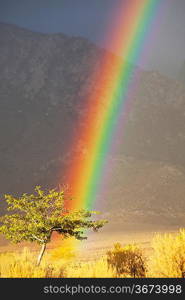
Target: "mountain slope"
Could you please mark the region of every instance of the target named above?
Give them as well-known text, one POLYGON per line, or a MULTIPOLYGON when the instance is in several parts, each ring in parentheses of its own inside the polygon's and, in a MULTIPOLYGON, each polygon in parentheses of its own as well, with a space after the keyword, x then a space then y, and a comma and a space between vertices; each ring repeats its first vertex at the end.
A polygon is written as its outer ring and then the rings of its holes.
MULTIPOLYGON (((106 53, 110 58, 110 64, 117 58, 112 54, 100 49, 85 39, 77 37, 68 37, 62 34, 42 34, 29 31, 12 25, 0 24, 0 165, 0 194, 30 192, 37 183, 46 187, 55 187, 62 179, 63 171, 71 162, 75 148, 71 149, 71 141, 78 136, 77 124, 84 114, 88 114, 86 105, 88 97, 96 88, 92 73, 101 75, 102 70, 101 59, 106 53)), ((147 212, 147 206, 154 212, 156 207, 161 208, 165 198, 170 200, 168 204, 178 216, 180 207, 182 213, 185 207, 183 199, 185 177, 185 89, 183 85, 165 77, 156 72, 145 72, 138 69, 138 80, 136 90, 131 100, 131 109, 128 115, 119 146, 113 160, 119 162, 116 168, 113 168, 111 183, 108 189, 109 198, 104 207, 106 212, 119 211, 119 207, 127 207, 127 212, 137 204, 136 210, 147 212), (161 183, 161 176, 170 176, 171 169, 175 170, 173 174, 173 183, 161 183), (144 183, 147 176, 147 182, 152 188, 148 190, 144 183), (130 182, 126 186, 124 174, 130 182), (115 205, 110 205, 112 198, 115 205), (123 160, 129 161, 123 165, 123 160), (155 197, 155 190, 159 191, 155 197), (129 162, 132 156, 133 162, 129 162)), ((98 201, 103 203, 105 195, 101 195, 98 201)), ((78 147, 78 142, 83 145, 83 141, 76 141, 78 147)), ((4 207, 3 199, 0 207, 4 207)))

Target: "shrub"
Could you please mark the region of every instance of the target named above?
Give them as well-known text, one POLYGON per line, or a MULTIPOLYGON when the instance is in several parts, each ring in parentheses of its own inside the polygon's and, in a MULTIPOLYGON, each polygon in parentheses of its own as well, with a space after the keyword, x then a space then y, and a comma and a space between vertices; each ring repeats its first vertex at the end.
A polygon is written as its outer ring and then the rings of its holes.
POLYGON ((118 243, 114 245, 114 249, 107 252, 107 261, 108 267, 112 269, 116 274, 117 276, 132 277, 145 277, 146 269, 146 268, 142 252, 141 251, 136 245, 128 245, 124 247, 120 246, 122 245, 118 243))
POLYGON ((185 230, 180 230, 178 234, 174 235, 175 234, 165 234, 161 235, 161 234, 156 235, 152 242, 152 246, 154 251, 152 258, 151 256, 150 271, 150 276, 155 277, 173 277, 177 278, 184 277, 185 269, 185 230))

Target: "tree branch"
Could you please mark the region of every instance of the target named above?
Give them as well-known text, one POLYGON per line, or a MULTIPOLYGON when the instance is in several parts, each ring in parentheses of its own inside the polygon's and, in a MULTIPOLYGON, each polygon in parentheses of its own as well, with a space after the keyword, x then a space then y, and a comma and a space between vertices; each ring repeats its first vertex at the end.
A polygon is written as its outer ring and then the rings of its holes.
POLYGON ((44 243, 45 241, 40 239, 36 236, 33 234, 32 233, 32 237, 41 242, 44 243))
POLYGON ((56 228, 58 227, 54 227, 49 230, 50 232, 60 230, 62 230, 62 227, 56 228))

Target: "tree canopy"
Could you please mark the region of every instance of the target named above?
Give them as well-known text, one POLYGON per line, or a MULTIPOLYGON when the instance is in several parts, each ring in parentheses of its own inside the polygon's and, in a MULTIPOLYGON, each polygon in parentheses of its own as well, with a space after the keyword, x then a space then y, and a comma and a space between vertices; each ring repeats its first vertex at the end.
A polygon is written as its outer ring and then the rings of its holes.
POLYGON ((77 239, 82 239, 86 238, 83 234, 83 229, 92 228, 95 232, 107 222, 105 220, 95 221, 89 220, 94 212, 83 210, 68 212, 64 207, 64 191, 57 191, 53 189, 48 192, 43 191, 38 185, 35 189, 36 194, 28 194, 24 193, 21 197, 17 198, 11 195, 4 195, 8 205, 7 210, 16 212, 16 213, 4 216, 0 218, 1 225, 0 228, 0 232, 4 234, 6 238, 11 240, 15 243, 18 243, 22 241, 26 241, 42 243, 47 243, 50 241, 52 232, 54 231, 60 234, 65 238, 73 236, 77 239))
POLYGON ((88 238, 84 234, 84 230, 92 228, 95 232, 102 227, 108 221, 104 220, 91 220, 92 215, 98 213, 84 210, 72 211, 67 211, 64 204, 64 191, 58 191, 54 189, 47 191, 42 190, 40 186, 36 186, 34 195, 25 193, 21 196, 17 198, 11 195, 4 195, 8 205, 7 210, 15 212, 12 214, 6 214, 0 218, 0 233, 4 234, 6 238, 15 243, 19 243, 23 241, 36 242, 43 245, 40 261, 45 250, 46 244, 50 242, 53 231, 56 232, 64 238, 73 237, 80 240, 88 238))

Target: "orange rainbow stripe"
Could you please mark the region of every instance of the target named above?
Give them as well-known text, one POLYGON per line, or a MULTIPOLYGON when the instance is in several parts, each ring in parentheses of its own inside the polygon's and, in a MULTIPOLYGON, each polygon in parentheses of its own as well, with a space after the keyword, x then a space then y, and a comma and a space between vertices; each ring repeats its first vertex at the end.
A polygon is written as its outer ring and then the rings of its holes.
POLYGON ((102 58, 102 72, 91 79, 95 82, 95 90, 87 100, 87 113, 82 122, 85 126, 79 126, 79 134, 78 139, 83 145, 83 151, 76 153, 71 166, 68 171, 67 180, 70 186, 73 199, 68 206, 69 209, 77 210, 78 209, 92 209, 95 204, 98 188, 101 183, 105 162, 105 158, 113 142, 116 128, 116 123, 119 118, 120 112, 123 112, 130 88, 132 83, 134 71, 134 63, 137 64, 144 49, 147 37, 150 33, 150 27, 163 1, 159 0, 131 0, 127 1, 122 1, 122 3, 118 8, 119 12, 116 16, 111 25, 111 29, 108 33, 110 42, 114 47, 115 51, 121 55, 124 59, 123 60, 112 57, 108 54, 102 58), (131 61, 133 64, 127 64, 131 61))

